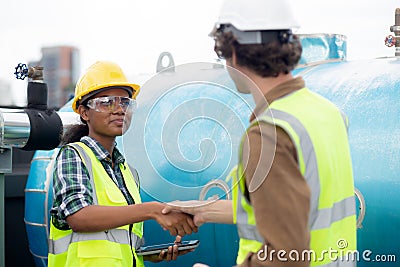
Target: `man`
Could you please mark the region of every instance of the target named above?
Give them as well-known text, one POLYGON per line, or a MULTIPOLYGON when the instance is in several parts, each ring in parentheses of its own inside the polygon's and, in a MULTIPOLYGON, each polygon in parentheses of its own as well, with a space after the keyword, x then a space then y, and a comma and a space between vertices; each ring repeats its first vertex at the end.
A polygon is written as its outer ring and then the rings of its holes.
POLYGON ((300 77, 293 77, 291 73, 300 59, 302 50, 300 41, 291 31, 299 26, 294 18, 287 1, 263 0, 253 0, 247 1, 231 0, 224 3, 220 16, 211 34, 215 40, 215 50, 218 56, 225 59, 228 71, 239 92, 252 94, 257 105, 250 118, 250 125, 242 139, 236 178, 238 182, 234 189, 234 198, 232 204, 228 201, 214 203, 199 207, 187 207, 180 210, 194 214, 194 222, 226 222, 227 218, 220 214, 227 214, 222 207, 233 206, 233 217, 232 222, 237 224, 240 240, 238 259, 239 266, 327 266, 356 266, 349 258, 348 253, 356 249, 356 222, 353 178, 347 131, 347 119, 334 104, 306 88, 304 80, 300 77))

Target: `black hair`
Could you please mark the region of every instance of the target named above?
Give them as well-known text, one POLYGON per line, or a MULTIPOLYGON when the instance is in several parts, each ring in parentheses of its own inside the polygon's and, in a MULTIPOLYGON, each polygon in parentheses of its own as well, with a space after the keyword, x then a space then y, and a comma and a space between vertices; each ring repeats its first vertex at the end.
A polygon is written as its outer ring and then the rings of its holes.
POLYGON ((81 117, 81 122, 84 124, 76 124, 69 127, 66 130, 62 137, 61 144, 61 145, 65 145, 66 144, 80 141, 81 138, 88 135, 89 133, 89 128, 86 121, 84 121, 81 117))

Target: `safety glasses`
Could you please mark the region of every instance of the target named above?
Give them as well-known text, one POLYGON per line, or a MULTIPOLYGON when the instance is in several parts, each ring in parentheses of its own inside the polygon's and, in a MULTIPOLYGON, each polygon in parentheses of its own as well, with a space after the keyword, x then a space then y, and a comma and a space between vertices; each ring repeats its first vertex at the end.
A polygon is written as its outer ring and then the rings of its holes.
POLYGON ((106 96, 102 97, 97 97, 99 98, 90 99, 87 103, 87 107, 88 107, 98 112, 111 113, 117 112, 120 108, 125 113, 130 112, 128 113, 133 113, 136 109, 137 105, 136 101, 128 97, 112 96, 106 96))

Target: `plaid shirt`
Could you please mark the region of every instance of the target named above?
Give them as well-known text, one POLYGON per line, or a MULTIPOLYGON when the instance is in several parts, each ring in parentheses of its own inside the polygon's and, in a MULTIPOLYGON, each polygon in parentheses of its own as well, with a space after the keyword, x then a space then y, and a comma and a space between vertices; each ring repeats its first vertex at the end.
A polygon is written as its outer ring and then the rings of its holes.
MULTIPOLYGON (((53 206, 50 212, 54 225, 60 229, 70 229, 65 219, 67 216, 71 215, 85 207, 93 204, 93 190, 90 183, 88 171, 77 151, 69 146, 64 146, 58 156, 55 167, 53 177, 53 189, 54 199, 53 206)), ((122 176, 120 168, 120 163, 124 163, 125 159, 116 147, 113 149, 114 169, 112 166, 112 160, 110 154, 101 144, 91 137, 86 136, 79 140, 89 147, 94 153, 97 159, 99 160, 110 177, 122 192, 128 204, 134 204, 134 201, 127 189, 122 176)))

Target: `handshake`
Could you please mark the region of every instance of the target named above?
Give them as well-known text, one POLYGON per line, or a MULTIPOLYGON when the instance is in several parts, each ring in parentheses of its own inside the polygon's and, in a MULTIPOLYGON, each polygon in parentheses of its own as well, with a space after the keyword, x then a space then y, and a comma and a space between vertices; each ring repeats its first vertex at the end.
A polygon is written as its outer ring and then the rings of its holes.
POLYGON ((169 230, 170 234, 174 236, 178 235, 182 236, 187 235, 198 231, 198 227, 207 222, 230 224, 233 224, 232 201, 230 200, 190 200, 188 201, 176 201, 165 204, 160 215, 156 217, 157 222, 162 226, 164 230, 169 230))

